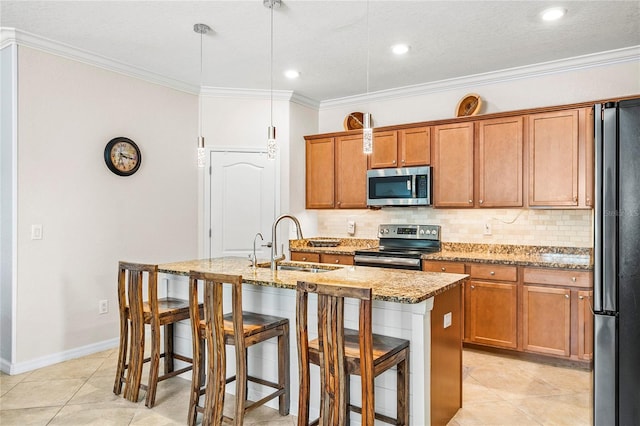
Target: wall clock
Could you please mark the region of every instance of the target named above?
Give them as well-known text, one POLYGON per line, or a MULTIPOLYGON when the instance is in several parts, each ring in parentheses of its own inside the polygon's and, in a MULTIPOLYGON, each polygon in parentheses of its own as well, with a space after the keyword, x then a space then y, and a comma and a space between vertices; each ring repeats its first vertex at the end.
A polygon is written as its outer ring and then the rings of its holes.
POLYGON ((104 154, 104 159, 107 166, 114 174, 121 176, 129 176, 135 173, 140 167, 142 158, 140 150, 136 144, 132 140, 125 137, 116 137, 108 142, 105 147, 104 154))

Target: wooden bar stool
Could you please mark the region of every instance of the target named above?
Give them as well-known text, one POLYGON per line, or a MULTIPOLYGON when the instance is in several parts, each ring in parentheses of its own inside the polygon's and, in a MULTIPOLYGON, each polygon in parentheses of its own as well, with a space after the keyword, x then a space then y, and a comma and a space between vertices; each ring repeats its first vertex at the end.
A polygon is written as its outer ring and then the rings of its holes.
POLYGON ((373 426, 374 418, 385 422, 398 425, 409 425, 409 340, 372 334, 372 288, 316 284, 308 282, 297 282, 297 328, 300 383, 298 418, 298 426, 309 425, 310 362, 320 366, 320 418, 312 424, 340 426, 349 425, 349 411, 361 413, 363 426, 373 426), (397 418, 395 419, 375 412, 374 377, 397 365, 397 418), (309 342, 307 326, 308 293, 316 293, 318 297, 318 338, 309 342), (344 329, 344 298, 359 299, 359 330, 344 329), (350 375, 361 375, 362 408, 350 403, 350 375))
POLYGON ((188 424, 195 425, 198 411, 203 413, 202 425, 220 425, 223 419, 232 420, 235 425, 241 425, 247 412, 277 397, 279 398, 279 413, 284 416, 289 414, 290 403, 289 321, 284 318, 242 311, 242 276, 207 273, 190 271, 190 305, 192 310, 192 332, 194 362, 188 419, 188 424), (263 342, 277 336, 278 352, 278 383, 251 376, 247 372, 247 348, 255 344, 263 342), (236 380, 236 394, 233 420, 223 415, 223 409, 226 384, 236 380), (247 400, 247 381, 274 388, 274 392, 253 403, 247 400), (236 375, 226 378, 226 345, 234 345, 236 357, 236 375), (204 281, 204 297, 203 318, 195 322, 193 318, 197 318, 198 281, 204 281), (223 284, 231 285, 232 307, 231 313, 223 314, 223 284), (206 373, 203 369, 203 345, 206 346, 206 356, 207 360, 206 373), (204 406, 199 405, 199 398, 204 394, 204 406))
POLYGON ((158 269, 156 265, 119 262, 118 277, 118 293, 120 320, 120 337, 119 356, 113 392, 118 395, 122 392, 122 383, 125 383, 124 396, 128 401, 137 402, 140 388, 147 391, 145 405, 150 408, 154 406, 157 386, 158 382, 191 370, 192 365, 174 371, 174 358, 192 364, 192 358, 173 353, 173 324, 179 321, 189 319, 189 300, 170 298, 158 298, 157 277, 158 269), (150 324, 151 334, 151 356, 144 359, 145 341, 145 327, 150 324), (141 383, 143 365, 146 361, 150 363, 148 384, 141 383), (164 326, 164 353, 160 352, 160 326, 164 326), (159 376, 159 359, 164 356, 164 373, 159 376), (147 300, 143 300, 143 288, 146 280, 147 286, 147 300))

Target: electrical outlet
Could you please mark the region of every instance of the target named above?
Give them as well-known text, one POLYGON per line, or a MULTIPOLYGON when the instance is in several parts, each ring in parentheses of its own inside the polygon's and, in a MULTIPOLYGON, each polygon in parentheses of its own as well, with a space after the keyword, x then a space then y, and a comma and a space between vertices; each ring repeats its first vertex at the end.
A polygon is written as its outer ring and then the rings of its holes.
POLYGON ((31 240, 41 240, 42 238, 42 234, 43 230, 41 224, 35 224, 31 225, 31 240))
POLYGON ((486 222, 484 225, 484 230, 483 234, 486 235, 492 235, 492 229, 491 224, 490 222, 486 222))
POLYGON ((348 220, 347 223, 347 233, 350 235, 355 235, 355 227, 356 225, 354 220, 348 220))
POLYGON ((453 313, 449 312, 445 314, 443 320, 443 328, 447 328, 451 326, 452 322, 452 314, 453 313))
POLYGON ((106 300, 100 300, 99 303, 99 314, 104 314, 108 313, 108 300, 104 299, 106 300))

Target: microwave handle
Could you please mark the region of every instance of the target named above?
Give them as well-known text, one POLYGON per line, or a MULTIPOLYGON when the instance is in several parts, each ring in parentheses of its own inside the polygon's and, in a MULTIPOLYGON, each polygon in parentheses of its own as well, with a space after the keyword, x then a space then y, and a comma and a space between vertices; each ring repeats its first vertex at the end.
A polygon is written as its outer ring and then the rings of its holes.
POLYGON ((412 194, 412 198, 415 199, 416 197, 416 182, 417 176, 418 175, 414 174, 412 176, 411 174, 412 189, 411 187, 412 194))

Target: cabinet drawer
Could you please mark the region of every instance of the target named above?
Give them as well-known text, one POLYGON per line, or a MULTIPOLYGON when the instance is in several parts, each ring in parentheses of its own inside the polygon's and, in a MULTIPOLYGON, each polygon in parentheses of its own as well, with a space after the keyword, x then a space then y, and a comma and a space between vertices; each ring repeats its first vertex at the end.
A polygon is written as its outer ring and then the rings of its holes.
POLYGON ((353 261, 354 256, 350 255, 323 254, 320 254, 320 262, 323 263, 339 264, 346 265, 354 265, 354 259, 353 261))
POLYGON ((470 267, 470 275, 472 278, 507 281, 517 281, 517 266, 512 266, 492 265, 486 264, 472 264, 470 267))
POLYGON ((317 253, 300 252, 296 252, 292 251, 291 254, 291 260, 293 261, 316 262, 316 263, 320 262, 320 255, 317 253))
POLYGON ((427 272, 437 272, 456 273, 465 274, 465 267, 464 263, 455 262, 437 261, 424 261, 422 269, 427 272))
POLYGON ((574 271, 539 268, 524 268, 523 276, 526 283, 533 283, 574 287, 591 288, 593 287, 592 273, 588 271, 574 271))

